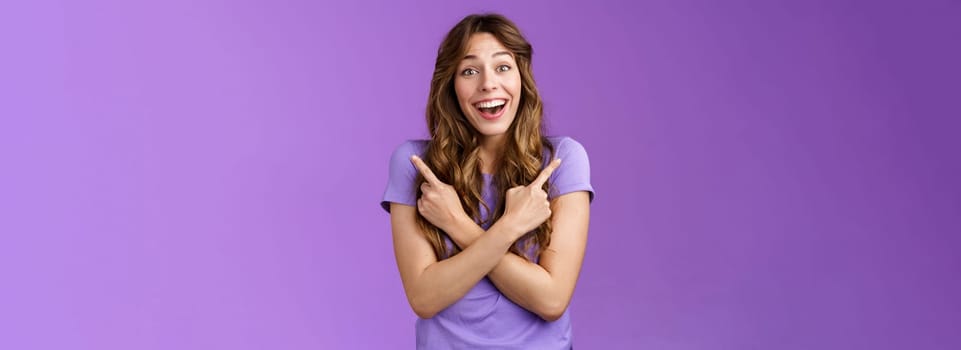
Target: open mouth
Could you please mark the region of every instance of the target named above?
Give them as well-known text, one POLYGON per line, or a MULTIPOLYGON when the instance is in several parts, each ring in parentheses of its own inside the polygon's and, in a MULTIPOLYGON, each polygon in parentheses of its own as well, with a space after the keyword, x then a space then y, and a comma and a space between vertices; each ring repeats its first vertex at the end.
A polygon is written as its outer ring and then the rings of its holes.
POLYGON ((493 100, 485 101, 474 104, 474 107, 480 112, 482 117, 486 119, 494 119, 498 118, 503 111, 506 105, 507 100, 501 99, 495 99, 493 100))

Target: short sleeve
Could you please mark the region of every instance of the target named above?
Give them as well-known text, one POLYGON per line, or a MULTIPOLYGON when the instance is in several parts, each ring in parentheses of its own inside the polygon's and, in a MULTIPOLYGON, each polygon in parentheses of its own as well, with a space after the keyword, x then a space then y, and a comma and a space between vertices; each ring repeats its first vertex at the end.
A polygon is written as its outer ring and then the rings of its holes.
POLYGON ((569 193, 579 191, 588 191, 590 201, 593 201, 595 194, 590 181, 590 167, 588 155, 583 146, 575 140, 569 137, 563 137, 557 142, 555 147, 556 157, 562 160, 561 164, 552 174, 550 180, 550 198, 557 197, 569 193))
POLYGON ((410 160, 411 155, 417 154, 422 157, 421 150, 416 147, 416 141, 406 141, 395 149, 390 157, 388 181, 381 203, 382 208, 389 213, 391 202, 413 206, 416 206, 416 189, 414 183, 418 172, 410 160))

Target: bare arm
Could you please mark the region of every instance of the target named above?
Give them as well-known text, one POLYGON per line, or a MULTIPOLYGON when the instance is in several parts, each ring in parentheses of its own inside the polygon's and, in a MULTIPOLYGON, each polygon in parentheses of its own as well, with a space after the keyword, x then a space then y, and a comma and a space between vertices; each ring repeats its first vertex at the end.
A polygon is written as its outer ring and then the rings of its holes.
MULTIPOLYGON (((485 238, 495 229, 505 229, 511 232, 530 232, 553 215, 554 230, 551 234, 551 243, 542 254, 539 264, 534 264, 514 254, 502 254, 500 259, 491 268, 488 275, 502 293, 517 304, 549 321, 558 319, 568 307, 580 269, 586 244, 589 203, 588 193, 583 191, 562 195, 550 202, 542 187, 560 164, 560 159, 553 160, 529 186, 517 186, 507 190, 504 215, 486 233, 466 214, 460 204, 456 191, 450 186, 440 181, 423 161, 414 155, 411 160, 427 181, 421 184, 422 197, 417 201, 417 210, 427 220, 448 233, 452 240, 466 251, 485 238)), ((521 236, 516 234, 515 240, 521 236)))
MULTIPOLYGON (((541 255, 539 263, 536 264, 514 254, 505 254, 488 276, 501 292, 511 300, 545 320, 552 321, 560 318, 570 303, 585 253, 589 220, 589 197, 587 192, 579 191, 554 198, 551 203, 553 231, 550 244, 541 255)), ((479 239, 485 236, 485 231, 473 221, 468 219, 459 221, 455 228, 459 233, 450 235, 457 245, 463 248, 470 247, 479 239)))
POLYGON ((433 250, 416 223, 416 208, 407 205, 391 203, 391 221, 395 255, 404 288, 410 304, 416 314, 423 318, 430 318, 462 297, 497 264, 520 234, 513 232, 503 225, 494 225, 485 235, 474 240, 469 248, 450 258, 438 262, 433 250))

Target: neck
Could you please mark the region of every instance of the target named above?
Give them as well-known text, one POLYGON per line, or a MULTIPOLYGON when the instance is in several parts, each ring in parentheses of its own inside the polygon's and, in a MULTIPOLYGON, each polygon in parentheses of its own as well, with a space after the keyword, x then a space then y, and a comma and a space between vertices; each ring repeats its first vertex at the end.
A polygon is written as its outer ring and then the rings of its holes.
POLYGON ((481 169, 483 173, 490 174, 494 173, 496 169, 506 142, 507 134, 500 134, 502 135, 488 136, 484 136, 480 142, 479 151, 482 165, 481 169))

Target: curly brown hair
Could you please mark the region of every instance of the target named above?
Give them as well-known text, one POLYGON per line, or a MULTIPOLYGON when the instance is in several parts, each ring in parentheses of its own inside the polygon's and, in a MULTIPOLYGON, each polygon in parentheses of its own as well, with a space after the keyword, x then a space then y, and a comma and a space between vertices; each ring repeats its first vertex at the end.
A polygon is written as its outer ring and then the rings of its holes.
MULTIPOLYGON (((491 224, 503 215, 505 208, 505 191, 511 187, 528 185, 536 178, 545 163, 543 152, 546 148, 553 159, 555 150, 544 134, 542 121, 543 105, 534 81, 532 67, 532 47, 513 22, 498 14, 474 14, 464 18, 450 30, 438 50, 426 111, 427 124, 431 139, 428 143, 423 159, 439 179, 455 189, 466 212, 479 224, 491 224), (490 33, 514 55, 521 78, 521 90, 517 114, 508 131, 499 167, 493 176, 492 183, 498 190, 494 211, 482 196, 483 179, 479 154, 481 135, 467 120, 459 105, 454 86, 454 79, 459 63, 464 56, 471 36, 480 33, 490 33), (481 221, 480 210, 482 205, 489 214, 485 221, 481 221)), ((520 239, 521 247, 515 244, 510 251, 531 261, 542 253, 550 243, 551 223, 550 218, 520 239), (529 254, 534 246, 536 251, 529 254)), ((458 247, 449 248, 445 243, 445 233, 418 214, 417 221, 440 260, 459 253, 458 247)), ((423 175, 418 174, 417 185, 424 181, 423 175)), ((545 183, 543 190, 549 194, 549 185, 545 183)), ((422 195, 418 185, 417 198, 422 195)))

